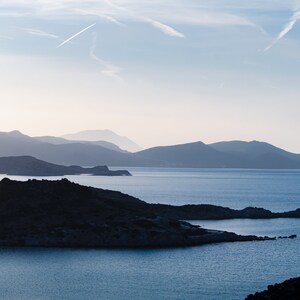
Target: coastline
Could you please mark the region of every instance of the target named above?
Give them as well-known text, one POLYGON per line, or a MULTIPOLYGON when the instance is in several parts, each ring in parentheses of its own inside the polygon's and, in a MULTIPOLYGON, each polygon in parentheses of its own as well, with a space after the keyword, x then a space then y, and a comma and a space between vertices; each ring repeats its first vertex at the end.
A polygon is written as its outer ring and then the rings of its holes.
POLYGON ((0 221, 1 225, 0 236, 0 246, 69 247, 116 247, 139 248, 172 247, 193 246, 213 243, 247 241, 275 240, 275 237, 260 237, 253 235, 239 235, 232 232, 209 230, 200 227, 153 210, 152 205, 131 196, 116 192, 88 187, 73 183, 65 179, 59 181, 31 180, 24 182, 13 181, 8 179, 3 179, 0 183, 0 191, 3 197, 0 206, 0 221))

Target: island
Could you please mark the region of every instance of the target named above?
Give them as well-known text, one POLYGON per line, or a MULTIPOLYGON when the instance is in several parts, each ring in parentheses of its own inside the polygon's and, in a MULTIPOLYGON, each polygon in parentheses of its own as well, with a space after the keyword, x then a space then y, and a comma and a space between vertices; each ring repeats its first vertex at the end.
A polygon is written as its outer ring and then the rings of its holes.
POLYGON ((210 243, 269 240, 274 238, 249 235, 245 236, 229 232, 214 230, 209 230, 169 216, 161 214, 155 205, 149 204, 134 197, 118 192, 79 185, 64 179, 52 181, 32 179, 24 182, 3 178, 0 183, 0 246, 65 247, 161 247, 192 246, 210 243))
POLYGON ((262 292, 258 292, 253 295, 253 294, 248 295, 245 300, 281 300, 285 299, 290 300, 299 300, 300 298, 300 277, 295 277, 297 278, 292 278, 283 282, 279 284, 271 285, 268 286, 266 290, 262 292))
POLYGON ((66 166, 55 164, 40 160, 31 156, 12 156, 8 157, 0 157, 0 174, 12 175, 29 176, 55 176, 76 175, 87 174, 97 176, 131 176, 130 172, 126 170, 111 170, 106 166, 98 166, 94 167, 86 168, 79 166, 74 165, 70 166, 66 166))

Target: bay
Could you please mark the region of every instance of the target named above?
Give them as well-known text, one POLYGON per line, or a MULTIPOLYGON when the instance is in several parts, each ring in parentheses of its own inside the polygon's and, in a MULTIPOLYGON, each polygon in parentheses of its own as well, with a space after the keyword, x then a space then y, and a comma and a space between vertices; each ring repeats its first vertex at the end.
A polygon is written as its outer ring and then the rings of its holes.
MULTIPOLYGON (((237 209, 241 209, 249 206, 266 208, 275 212, 282 211, 293 210, 300 207, 300 170, 259 170, 237 169, 205 169, 165 168, 126 168, 134 175, 130 177, 124 176, 117 177, 97 176, 89 176, 85 175, 77 176, 64 176, 74 182, 85 185, 101 188, 119 191, 136 197, 150 203, 161 203, 177 205, 190 204, 213 204, 237 209)), ((9 176, 9 178, 19 180, 26 180, 30 177, 16 176, 9 176)), ((56 180, 60 177, 45 177, 44 179, 56 180)), ((44 177, 34 177, 41 180, 44 177)), ((4 177, 4 175, 0 175, 0 179, 4 177)))
MULTIPOLYGON (((293 240, 287 239, 272 241, 216 244, 196 247, 136 250, 122 249, 84 249, 0 248, 0 299, 204 299, 243 299, 247 294, 264 289, 270 284, 300 275, 299 237, 293 240)), ((300 207, 300 170, 223 170, 130 168, 133 177, 111 177, 67 176, 72 181, 91 186, 122 191, 152 203, 156 202, 180 205, 190 203, 208 203, 237 208, 243 208, 247 206, 257 206, 279 211, 291 210, 300 207)), ((242 234, 252 234, 273 236, 296 234, 300 235, 300 219, 245 220, 201 221, 192 222, 208 228, 232 231, 242 234)), ((9 177, 13 179, 26 180, 26 177, 9 177)))

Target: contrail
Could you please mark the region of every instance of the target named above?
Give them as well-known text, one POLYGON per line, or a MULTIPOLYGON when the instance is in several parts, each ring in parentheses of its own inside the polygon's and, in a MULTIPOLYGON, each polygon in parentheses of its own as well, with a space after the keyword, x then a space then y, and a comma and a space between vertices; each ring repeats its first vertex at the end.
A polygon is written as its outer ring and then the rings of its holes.
POLYGON ((297 22, 300 18, 300 10, 295 12, 294 13, 287 24, 283 27, 283 28, 279 33, 276 38, 274 42, 267 46, 263 51, 263 52, 267 52, 269 50, 279 41, 287 34, 291 31, 297 22))
POLYGON ((90 25, 82 30, 78 32, 66 40, 64 41, 55 48, 59 48, 73 39, 87 30, 92 27, 96 25, 96 23, 92 23, 94 24, 90 25))
POLYGON ((55 35, 56 34, 48 33, 48 32, 37 29, 29 28, 19 28, 29 34, 43 37, 51 38, 60 40, 59 36, 55 35))

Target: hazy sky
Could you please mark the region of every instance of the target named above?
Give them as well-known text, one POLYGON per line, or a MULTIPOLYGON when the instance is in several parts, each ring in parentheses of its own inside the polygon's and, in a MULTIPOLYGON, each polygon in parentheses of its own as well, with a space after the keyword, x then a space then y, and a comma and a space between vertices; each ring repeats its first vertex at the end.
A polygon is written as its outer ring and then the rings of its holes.
POLYGON ((222 140, 263 140, 295 152, 300 153, 300 67, 300 2, 291 0, 89 0, 0 0, 0 131, 20 130, 28 135, 57 135, 89 129, 110 129, 122 135, 126 135, 144 147, 181 143, 200 140, 207 143, 222 140))

